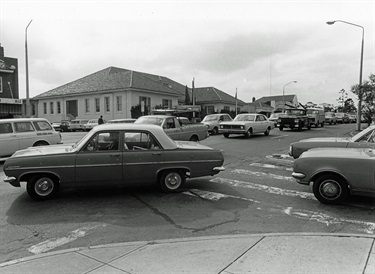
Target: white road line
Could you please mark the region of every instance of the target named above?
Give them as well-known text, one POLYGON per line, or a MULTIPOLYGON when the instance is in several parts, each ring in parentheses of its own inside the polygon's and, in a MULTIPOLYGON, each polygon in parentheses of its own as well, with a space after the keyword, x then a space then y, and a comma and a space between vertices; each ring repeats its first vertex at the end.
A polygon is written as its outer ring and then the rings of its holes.
POLYGON ((296 180, 289 176, 283 176, 270 173, 259 172, 255 172, 247 170, 241 169, 236 169, 232 171, 231 172, 239 174, 243 174, 247 175, 260 177, 266 179, 275 179, 279 180, 295 182, 295 181, 296 180))
POLYGON ((190 190, 182 193, 184 194, 192 196, 198 196, 202 198, 210 200, 217 201, 224 198, 232 198, 244 200, 254 203, 259 203, 261 202, 251 199, 230 195, 225 194, 206 191, 196 189, 192 189, 190 190))
POLYGON ((272 169, 277 169, 282 170, 293 171, 293 168, 283 167, 284 166, 279 166, 268 164, 257 163, 253 163, 249 165, 249 166, 265 168, 272 169))
POLYGON ((66 237, 56 238, 49 240, 47 240, 38 244, 34 245, 29 248, 28 249, 29 252, 36 254, 44 253, 57 247, 76 240, 79 238, 86 236, 87 232, 96 228, 104 225, 97 225, 97 226, 81 228, 70 232, 66 237))
POLYGON ((272 137, 269 139, 276 139, 290 136, 288 135, 280 135, 278 136, 272 137))
POLYGON ((231 185, 235 187, 241 187, 246 188, 253 189, 266 192, 267 193, 286 196, 292 197, 296 197, 315 200, 315 198, 313 194, 312 193, 296 191, 294 190, 287 190, 275 187, 266 186, 261 184, 256 184, 254 183, 235 180, 217 177, 212 179, 211 178, 210 182, 225 184, 227 184, 231 185))

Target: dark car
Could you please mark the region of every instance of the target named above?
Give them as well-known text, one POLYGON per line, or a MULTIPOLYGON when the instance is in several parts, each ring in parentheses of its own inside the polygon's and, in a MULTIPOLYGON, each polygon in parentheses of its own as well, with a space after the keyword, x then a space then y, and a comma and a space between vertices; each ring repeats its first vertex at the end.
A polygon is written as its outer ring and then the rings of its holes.
POLYGON ((90 132, 74 145, 59 145, 25 149, 18 151, 5 161, 3 169, 6 176, 5 181, 16 187, 20 187, 22 182, 27 182, 26 188, 29 195, 36 200, 43 200, 53 197, 61 188, 75 188, 104 186, 108 188, 133 183, 157 183, 161 189, 167 192, 177 192, 182 188, 187 177, 192 178, 214 175, 224 170, 223 164, 224 160, 222 152, 200 144, 196 142, 182 141, 174 141, 166 135, 162 127, 154 125, 127 123, 97 125, 90 132))

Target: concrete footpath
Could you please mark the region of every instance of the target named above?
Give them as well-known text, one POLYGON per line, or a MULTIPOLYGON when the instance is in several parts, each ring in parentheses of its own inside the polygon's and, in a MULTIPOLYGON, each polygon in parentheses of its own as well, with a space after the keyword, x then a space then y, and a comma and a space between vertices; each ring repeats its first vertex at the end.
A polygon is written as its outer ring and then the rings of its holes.
POLYGON ((262 273, 350 273, 375 274, 375 235, 370 236, 351 234, 330 234, 298 233, 296 234, 267 234, 220 236, 163 240, 159 240, 151 242, 133 242, 69 249, 32 256, 0 264, 0 273, 162 273, 262 273))

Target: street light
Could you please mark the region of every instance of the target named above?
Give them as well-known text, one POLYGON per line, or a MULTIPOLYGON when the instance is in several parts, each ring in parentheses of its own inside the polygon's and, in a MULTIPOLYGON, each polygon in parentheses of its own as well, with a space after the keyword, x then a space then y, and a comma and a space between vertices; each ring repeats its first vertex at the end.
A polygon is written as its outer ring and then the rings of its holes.
POLYGON ((284 99, 285 93, 285 87, 290 84, 293 83, 297 83, 297 81, 293 81, 289 82, 283 86, 283 113, 285 109, 285 97, 284 99))
POLYGON ((28 65, 28 58, 27 41, 27 30, 32 21, 32 19, 27 26, 25 30, 25 50, 26 68, 26 117, 30 118, 28 117, 32 116, 30 114, 30 107, 29 90, 29 82, 28 65))
POLYGON ((364 30, 363 26, 340 20, 334 20, 336 21, 331 21, 325 22, 329 25, 333 25, 335 22, 339 22, 362 28, 362 35, 361 54, 360 66, 359 85, 358 102, 357 117, 357 130, 360 130, 361 128, 361 115, 362 95, 362 79, 363 61, 364 41, 364 30))

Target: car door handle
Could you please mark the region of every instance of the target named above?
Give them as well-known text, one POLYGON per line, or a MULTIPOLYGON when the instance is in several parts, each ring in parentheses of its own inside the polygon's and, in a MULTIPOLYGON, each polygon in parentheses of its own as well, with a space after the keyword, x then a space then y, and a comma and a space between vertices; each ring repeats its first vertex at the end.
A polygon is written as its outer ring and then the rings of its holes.
POLYGON ((116 154, 110 154, 111 157, 117 157, 121 155, 118 153, 114 153, 116 154))
POLYGON ((162 153, 160 152, 153 152, 152 155, 162 155, 162 153))

